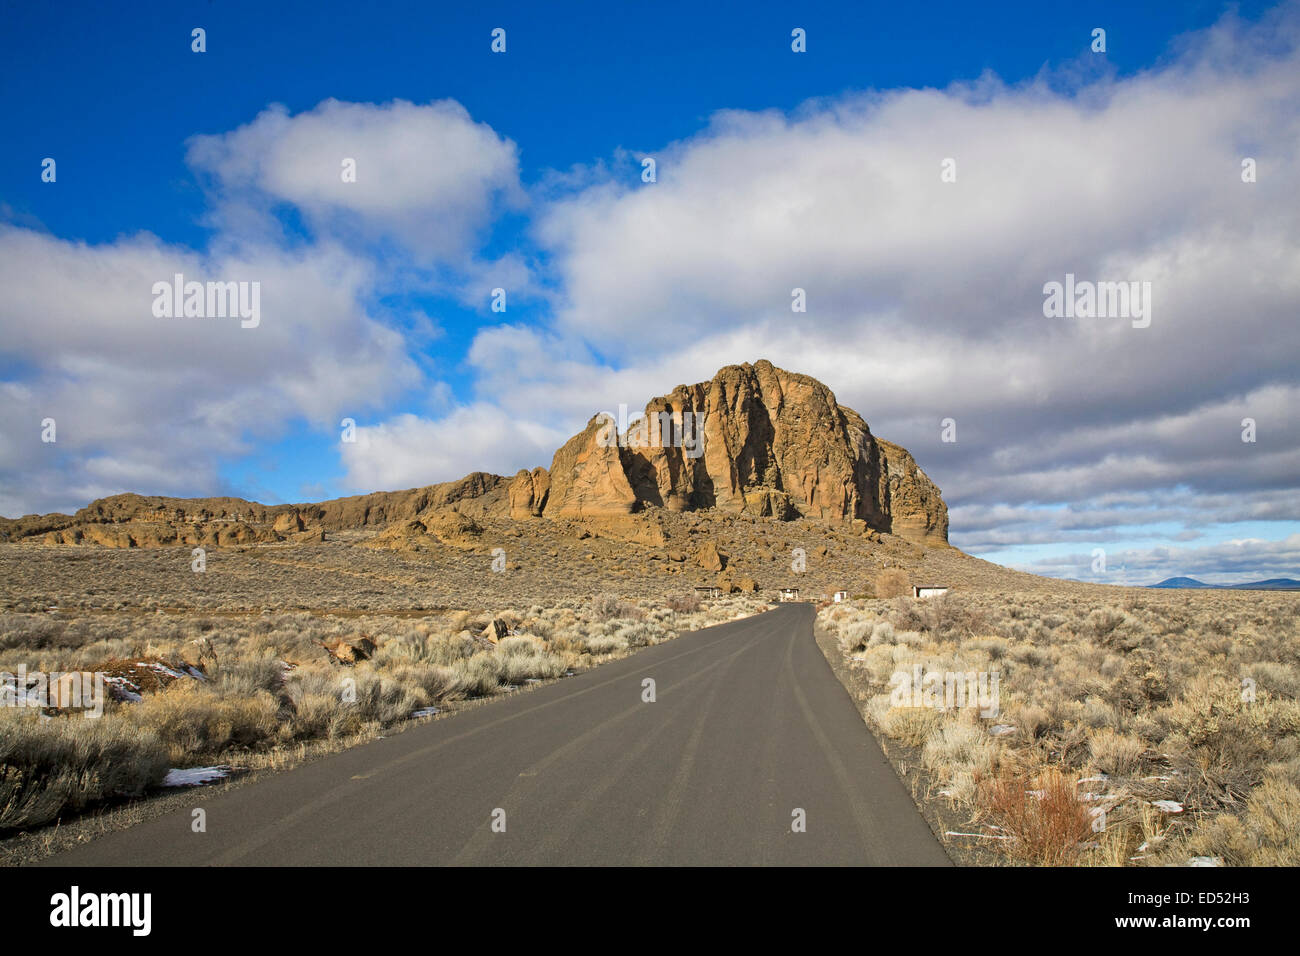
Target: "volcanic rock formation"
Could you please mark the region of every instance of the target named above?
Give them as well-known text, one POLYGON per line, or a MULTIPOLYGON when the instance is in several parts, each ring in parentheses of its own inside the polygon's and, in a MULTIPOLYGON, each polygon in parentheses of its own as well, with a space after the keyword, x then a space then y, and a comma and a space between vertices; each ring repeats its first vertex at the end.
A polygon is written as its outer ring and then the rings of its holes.
POLYGON ((549 520, 604 529, 607 536, 650 543, 663 539, 653 513, 716 510, 778 520, 811 519, 860 531, 890 532, 921 543, 946 544, 949 516, 939 491, 904 448, 874 437, 860 414, 839 404, 828 387, 811 377, 786 371, 764 361, 724 367, 708 382, 682 386, 647 403, 644 417, 621 430, 603 413, 556 451, 549 469, 521 470, 512 478, 476 472, 458 480, 405 491, 372 493, 311 504, 267 506, 235 498, 181 499, 124 494, 98 500, 74 514, 0 519, 0 540, 124 547, 321 541, 327 532, 384 525, 388 529, 376 546, 472 545, 477 527, 471 519, 549 520))
POLYGON ((679 512, 712 508, 780 519, 803 517, 894 533, 916 540, 947 542, 948 512, 938 490, 904 448, 874 437, 859 413, 839 405, 829 388, 811 377, 782 370, 763 360, 721 369, 709 382, 676 388, 671 394, 650 400, 640 423, 619 434, 601 414, 557 451, 549 473, 542 469, 517 474, 510 485, 511 515, 540 514, 547 518, 619 517, 657 506, 679 512))

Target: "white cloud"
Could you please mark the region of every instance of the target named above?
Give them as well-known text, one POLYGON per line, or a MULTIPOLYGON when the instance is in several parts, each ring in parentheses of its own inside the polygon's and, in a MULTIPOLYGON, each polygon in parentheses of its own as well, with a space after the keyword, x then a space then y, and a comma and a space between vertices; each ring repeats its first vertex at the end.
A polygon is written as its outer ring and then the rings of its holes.
POLYGON ((1093 555, 1078 553, 1044 558, 1022 568, 1033 573, 1103 582, 1148 585, 1173 576, 1189 576, 1208 584, 1239 584, 1279 577, 1296 578, 1296 569, 1300 567, 1300 534, 1292 534, 1281 540, 1273 541, 1251 538, 1193 548, 1169 547, 1117 550, 1106 555, 1107 574, 1092 573, 1093 555))
POLYGON ((371 266, 330 245, 291 253, 267 247, 240 258, 206 257, 144 235, 94 247, 18 228, 0 226, 0 323, 12 372, 0 421, 0 503, 5 513, 78 508, 97 496, 129 490, 197 495, 217 491, 219 462, 249 450, 252 441, 277 439, 290 421, 305 420, 311 428, 334 429, 340 414, 375 408, 422 380, 401 334, 368 316, 363 301, 373 277, 371 266), (262 318, 256 328, 242 328, 238 318, 157 318, 152 312, 154 282, 169 282, 178 271, 191 280, 260 281, 262 318), (57 442, 42 443, 40 422, 55 418, 57 442))
MULTIPOLYGON (((1275 520, 1300 520, 1293 492, 1300 472, 1300 433, 1291 413, 1300 390, 1300 211, 1292 186, 1300 177, 1300 9, 1292 4, 1256 27, 1232 19, 1179 45, 1177 55, 1156 69, 1062 93, 1052 73, 1013 88, 990 76, 943 90, 901 90, 813 102, 792 113, 723 111, 699 134, 657 150, 658 183, 627 186, 584 170, 583 187, 550 203, 539 220, 538 238, 557 259, 564 291, 557 301, 557 337, 598 346, 623 382, 658 375, 657 394, 705 366, 762 358, 822 378, 879 433, 910 448, 954 505, 953 540, 972 548, 999 537, 977 527, 965 538, 962 516, 1004 506, 1029 525, 1004 536, 1046 540, 1071 533, 1033 505, 1082 505, 1125 492, 1143 500, 1136 509, 1099 506, 1091 522, 1100 534, 1124 534, 1178 494, 1178 518, 1194 525, 1239 520, 1245 510, 1275 520), (1041 288, 1069 272, 1085 280, 1150 280, 1154 296, 1152 325, 1138 330, 1127 319, 1046 319, 1041 288), (1259 421, 1258 443, 1240 442, 1242 417, 1259 421), (1240 181, 1241 159, 1259 160, 1259 182, 1240 181), (957 419, 958 443, 940 442, 940 420, 957 419), (807 291, 808 313, 790 312, 794 287, 807 291), (957 183, 941 182, 940 162, 957 159, 957 183)), ((612 377, 601 367, 563 373, 569 391, 582 394, 612 377)))
POLYGON ((519 184, 517 147, 485 124, 475 123, 463 106, 449 99, 421 105, 399 100, 381 105, 328 100, 296 116, 277 104, 263 111, 251 122, 226 134, 195 136, 190 142, 188 162, 214 178, 221 201, 217 216, 240 221, 244 232, 263 196, 298 208, 318 233, 394 241, 420 257, 468 265, 477 234, 489 225, 499 204, 520 204, 525 197, 519 184), (343 181, 343 161, 355 161, 355 182, 343 181))
POLYGON ((356 489, 402 489, 457 479, 474 470, 509 475, 522 468, 549 465, 554 451, 569 435, 512 415, 493 405, 475 404, 457 408, 437 421, 406 413, 375 425, 361 425, 356 431, 356 442, 341 445, 347 483, 356 489))
POLYGON ((283 434, 292 422, 332 432, 341 418, 379 411, 416 385, 425 385, 432 406, 447 405, 446 383, 429 382, 420 350, 441 333, 433 319, 417 307, 405 313, 383 303, 376 293, 396 286, 410 292, 440 286, 466 298, 494 279, 529 295, 532 275, 517 254, 489 263, 476 256, 481 236, 502 208, 522 204, 516 147, 451 101, 373 105, 328 100, 295 117, 276 105, 230 133, 193 137, 187 161, 212 182, 210 224, 217 229, 205 253, 140 235, 98 245, 61 240, 31 228, 0 226, 0 321, 9 373, 0 425, 0 508, 5 513, 75 509, 95 497, 127 490, 182 494, 216 493, 221 464, 283 434), (154 282, 170 282, 176 272, 191 280, 260 282, 262 319, 256 328, 241 328, 238 320, 156 318, 151 310, 154 282), (279 205, 297 210, 313 232, 308 239, 289 235, 272 213, 279 205), (40 442, 40 422, 49 416, 58 422, 58 442, 40 442), (344 158, 356 160, 356 183, 344 183, 340 174, 344 158))

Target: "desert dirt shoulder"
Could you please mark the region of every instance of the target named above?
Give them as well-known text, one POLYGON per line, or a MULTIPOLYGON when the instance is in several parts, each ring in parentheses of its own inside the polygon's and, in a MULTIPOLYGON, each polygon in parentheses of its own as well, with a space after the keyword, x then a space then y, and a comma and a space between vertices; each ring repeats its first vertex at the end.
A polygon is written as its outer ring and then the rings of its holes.
POLYGON ((954 863, 960 866, 1001 866, 1005 861, 996 854, 978 845, 969 845, 978 842, 953 837, 948 834, 962 831, 966 821, 963 815, 954 811, 946 799, 936 795, 940 783, 924 768, 919 748, 910 747, 876 732, 870 725, 866 704, 872 692, 869 683, 863 676, 850 668, 835 636, 819 623, 814 626, 815 641, 836 677, 846 689, 863 719, 864 732, 873 736, 934 834, 954 863))

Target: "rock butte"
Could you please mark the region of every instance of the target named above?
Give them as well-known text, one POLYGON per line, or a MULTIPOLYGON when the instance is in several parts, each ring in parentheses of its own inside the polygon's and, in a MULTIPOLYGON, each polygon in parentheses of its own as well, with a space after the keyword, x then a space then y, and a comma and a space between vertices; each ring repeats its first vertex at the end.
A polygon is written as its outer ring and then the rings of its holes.
POLYGON ((328 531, 390 526, 373 544, 382 548, 428 534, 448 545, 473 546, 477 530, 474 517, 598 525, 630 540, 659 545, 665 538, 654 517, 660 508, 676 512, 714 510, 779 520, 811 519, 862 533, 887 532, 924 544, 945 545, 949 518, 939 491, 904 448, 873 436, 860 414, 839 404, 828 387, 811 377, 786 371, 762 361, 724 367, 708 382, 679 387, 645 405, 646 416, 694 414, 700 423, 704 452, 692 458, 683 447, 625 447, 597 440, 605 423, 599 414, 555 453, 550 468, 523 469, 511 478, 479 472, 454 481, 404 491, 380 492, 308 504, 268 506, 236 498, 177 498, 121 494, 98 500, 75 513, 0 519, 0 539, 54 545, 91 543, 109 547, 187 546, 320 541, 328 531))

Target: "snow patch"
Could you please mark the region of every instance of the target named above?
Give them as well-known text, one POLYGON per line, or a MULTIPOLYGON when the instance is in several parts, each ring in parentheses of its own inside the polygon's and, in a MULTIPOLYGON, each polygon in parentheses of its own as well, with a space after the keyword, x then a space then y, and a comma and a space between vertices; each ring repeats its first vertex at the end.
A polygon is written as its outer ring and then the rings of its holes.
POLYGON ((162 783, 163 787, 177 787, 198 786, 230 776, 231 767, 214 766, 185 769, 173 769, 168 772, 162 783))
POLYGON ((116 700, 135 703, 141 702, 143 698, 137 685, 123 677, 114 677, 110 676, 105 679, 110 691, 111 696, 116 700))
POLYGON ((189 675, 176 670, 166 665, 159 662, 150 662, 146 665, 153 670, 171 677, 174 679, 181 679, 189 675))

